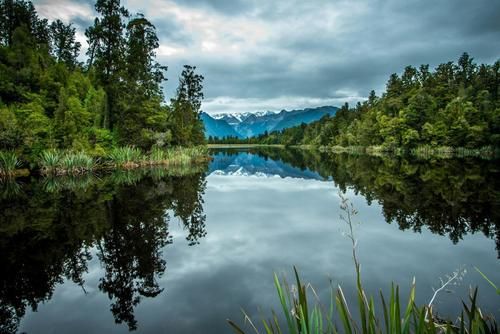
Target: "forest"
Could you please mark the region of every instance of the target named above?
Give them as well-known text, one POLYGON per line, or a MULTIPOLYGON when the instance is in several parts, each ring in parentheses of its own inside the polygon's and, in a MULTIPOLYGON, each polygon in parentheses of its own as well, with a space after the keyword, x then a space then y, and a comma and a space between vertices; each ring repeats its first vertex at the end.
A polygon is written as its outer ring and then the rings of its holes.
POLYGON ((192 146, 204 143, 203 127, 199 115, 203 93, 203 76, 196 73, 196 66, 185 65, 181 75, 176 93, 169 103, 165 102, 162 86, 166 80, 167 67, 158 63, 155 55, 160 43, 154 25, 141 14, 132 14, 120 4, 120 0, 97 0, 95 4, 96 17, 93 24, 84 31, 89 48, 85 55, 80 55, 81 45, 76 38, 76 29, 72 24, 56 20, 51 22, 39 16, 32 2, 21 0, 0 0, 0 151, 9 152, 33 165, 46 150, 59 150, 85 153, 93 157, 104 157, 114 148, 131 146, 144 152, 174 146, 192 146))
POLYGON ((407 66, 401 75, 392 74, 386 84, 386 90, 379 98, 372 90, 367 100, 351 108, 346 102, 333 117, 326 116, 319 121, 239 141, 233 138, 211 139, 213 143, 224 143, 233 142, 292 145, 337 146, 360 146, 364 147, 375 146, 384 151, 392 151, 398 149, 415 149, 421 147, 445 147, 456 148, 460 147, 474 149, 487 147, 491 148, 500 147, 500 59, 491 65, 487 64, 476 64, 473 59, 465 52, 457 61, 440 64, 433 72, 428 65, 421 65, 418 69, 412 66, 407 66))

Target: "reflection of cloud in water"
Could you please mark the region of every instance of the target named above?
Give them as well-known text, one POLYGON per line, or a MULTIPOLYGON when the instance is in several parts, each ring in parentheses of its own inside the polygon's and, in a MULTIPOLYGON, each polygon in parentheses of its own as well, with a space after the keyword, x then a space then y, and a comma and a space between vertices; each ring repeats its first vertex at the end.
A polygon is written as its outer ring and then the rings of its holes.
POLYGON ((302 190, 329 190, 326 195, 330 194, 330 192, 336 193, 338 190, 332 182, 327 182, 315 180, 307 180, 299 178, 294 178, 290 177, 280 178, 279 176, 263 178, 255 175, 222 175, 212 174, 206 178, 209 180, 214 180, 214 182, 209 182, 207 187, 222 192, 233 192, 241 190, 254 191, 271 190, 277 192, 294 192, 302 190))

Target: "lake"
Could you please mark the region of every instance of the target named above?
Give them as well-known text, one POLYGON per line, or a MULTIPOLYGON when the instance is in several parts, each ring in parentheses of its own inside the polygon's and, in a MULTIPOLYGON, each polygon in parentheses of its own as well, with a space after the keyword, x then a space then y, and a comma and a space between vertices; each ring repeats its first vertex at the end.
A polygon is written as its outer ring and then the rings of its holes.
POLYGON ((267 148, 269 149, 212 150, 213 159, 208 165, 188 170, 168 171, 158 169, 120 172, 76 178, 43 179, 32 177, 0 184, 0 258, 2 269, 0 291, 0 332, 53 333, 124 333, 134 329, 137 333, 231 333, 226 318, 243 325, 242 309, 254 317, 279 309, 273 281, 273 272, 292 279, 293 265, 297 267, 304 281, 311 282, 327 305, 330 286, 341 285, 348 299, 354 300, 355 275, 350 240, 346 237, 347 225, 340 220, 340 195, 345 196, 357 210, 354 230, 365 289, 373 294, 389 290, 391 282, 397 282, 406 298, 413 276, 416 280, 418 303, 428 303, 440 280, 458 269, 464 272, 463 279, 438 296, 434 309, 442 316, 456 315, 471 286, 479 286, 479 299, 483 309, 499 318, 500 298, 474 268, 480 268, 493 282, 500 283, 499 259, 500 245, 500 163, 478 159, 424 159, 338 154, 267 148))

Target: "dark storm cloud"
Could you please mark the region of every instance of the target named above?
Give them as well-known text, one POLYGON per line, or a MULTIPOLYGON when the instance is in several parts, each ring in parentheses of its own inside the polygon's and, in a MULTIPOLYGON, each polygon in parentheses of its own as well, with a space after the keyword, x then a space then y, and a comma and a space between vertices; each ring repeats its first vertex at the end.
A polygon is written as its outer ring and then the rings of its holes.
POLYGON ((211 9, 219 12, 225 14, 230 15, 241 14, 247 11, 252 8, 252 1, 248 0, 210 0, 206 1, 202 0, 183 0, 177 2, 180 4, 186 6, 205 8, 211 9))
POLYGON ((183 29, 182 25, 173 18, 164 18, 160 19, 152 20, 152 22, 155 26, 160 38, 162 43, 167 44, 172 43, 184 45, 189 45, 194 41, 191 35, 183 29))
MULTIPOLYGON (((434 1, 366 0, 362 1, 332 0, 303 1, 299 0, 276 1, 258 0, 249 1, 237 0, 148 0, 125 0, 125 5, 132 13, 141 11, 156 25, 161 44, 158 54, 161 62, 169 66, 169 81, 166 86, 167 96, 172 95, 183 64, 197 65, 199 70, 205 77, 205 109, 211 112, 235 110, 272 109, 284 101, 290 107, 328 103, 341 103, 344 99, 350 102, 361 99, 372 89, 382 94, 387 79, 392 72, 400 73, 406 65, 430 64, 432 68, 441 63, 457 59, 464 52, 468 52, 478 62, 492 63, 500 56, 500 2, 495 0, 446 0, 434 1)), ((64 0, 66 4, 74 4, 75 8, 69 16, 80 26, 92 20, 85 16, 82 8, 91 6, 88 1, 64 0)), ((45 4, 52 2, 55 7, 59 0, 39 0, 45 4)), ((72 6, 66 6, 69 12, 72 6)))

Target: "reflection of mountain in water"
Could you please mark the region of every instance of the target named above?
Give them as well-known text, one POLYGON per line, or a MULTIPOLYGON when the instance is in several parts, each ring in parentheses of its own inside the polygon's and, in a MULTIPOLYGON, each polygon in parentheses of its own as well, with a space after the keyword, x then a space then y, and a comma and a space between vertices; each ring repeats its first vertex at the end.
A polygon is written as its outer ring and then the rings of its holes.
POLYGON ((325 180, 322 176, 315 172, 307 168, 301 169, 293 166, 280 160, 274 160, 262 155, 246 152, 245 153, 233 154, 226 152, 218 152, 212 156, 213 159, 209 167, 209 174, 218 175, 233 175, 248 176, 271 177, 278 176, 283 178, 287 177, 308 179, 325 180))

